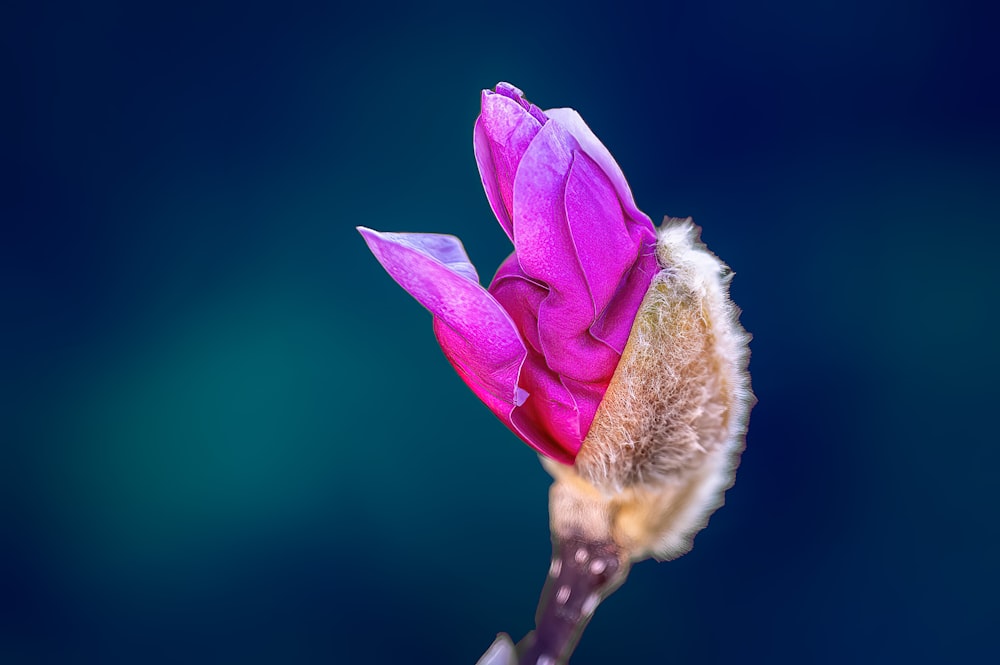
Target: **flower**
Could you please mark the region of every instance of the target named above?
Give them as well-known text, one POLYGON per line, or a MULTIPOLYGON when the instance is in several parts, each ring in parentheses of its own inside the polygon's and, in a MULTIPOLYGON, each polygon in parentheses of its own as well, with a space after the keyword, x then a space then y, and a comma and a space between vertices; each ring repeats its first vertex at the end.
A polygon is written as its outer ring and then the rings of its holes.
POLYGON ((754 399, 747 370, 749 337, 738 321, 739 310, 729 298, 730 269, 700 241, 700 231, 690 219, 667 218, 658 230, 636 206, 620 168, 576 112, 570 109, 538 110, 513 86, 500 82, 494 91, 484 91, 474 134, 475 154, 489 204, 515 248, 484 289, 458 238, 448 235, 380 232, 358 227, 370 248, 391 276, 434 315, 434 329, 444 353, 467 384, 512 431, 543 455, 542 463, 555 479, 548 496, 554 555, 536 617, 536 628, 515 651, 509 639, 499 639, 479 663, 500 663, 515 657, 521 662, 566 662, 597 604, 624 582, 632 563, 648 558, 671 559, 686 553, 734 480, 754 399))
POLYGON ((585 438, 622 355, 640 305, 654 275, 660 270, 655 254, 656 234, 650 219, 638 209, 620 167, 574 109, 563 108, 540 111, 511 84, 499 83, 494 91, 484 90, 474 133, 474 150, 486 195, 496 217, 514 246, 514 252, 502 263, 488 289, 482 287, 461 242, 453 236, 417 233, 384 233, 358 227, 372 252, 391 276, 434 315, 434 330, 445 355, 465 382, 499 419, 536 451, 559 462, 571 465, 585 438))

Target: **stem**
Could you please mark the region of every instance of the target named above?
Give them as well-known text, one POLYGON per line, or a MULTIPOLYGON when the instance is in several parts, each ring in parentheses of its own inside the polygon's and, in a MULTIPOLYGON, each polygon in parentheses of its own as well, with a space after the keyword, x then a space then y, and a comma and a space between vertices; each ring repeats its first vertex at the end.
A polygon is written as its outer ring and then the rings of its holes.
POLYGON ((598 604, 622 584, 628 573, 629 563, 619 548, 610 542, 592 542, 580 536, 570 537, 562 540, 553 535, 553 556, 546 584, 541 595, 536 616, 536 629, 518 645, 519 665, 559 665, 567 662, 598 604))

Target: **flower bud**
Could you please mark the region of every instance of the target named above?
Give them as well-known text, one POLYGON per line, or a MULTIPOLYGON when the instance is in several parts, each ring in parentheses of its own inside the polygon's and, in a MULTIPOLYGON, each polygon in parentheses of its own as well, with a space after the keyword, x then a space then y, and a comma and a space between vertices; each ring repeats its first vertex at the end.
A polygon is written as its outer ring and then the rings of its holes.
POLYGON ((475 155, 490 206, 515 248, 486 289, 457 238, 433 234, 383 233, 358 227, 373 253, 393 278, 434 315, 434 331, 445 354, 463 380, 499 419, 536 451, 555 480, 550 491, 550 516, 555 555, 539 609, 537 630, 518 647, 520 663, 564 663, 597 604, 624 581, 632 562, 647 558, 670 559, 685 553, 733 481, 753 400, 747 368, 749 336, 738 323, 739 311, 729 299, 730 270, 702 244, 691 219, 667 219, 658 231, 635 203, 620 167, 575 111, 568 109, 541 110, 528 102, 517 88, 503 83, 484 93, 474 132, 475 155))
POLYGON ((499 83, 494 91, 482 91, 482 110, 474 129, 475 153, 487 199, 515 249, 485 290, 459 239, 436 234, 382 233, 358 227, 373 252, 393 278, 434 314, 434 330, 446 356, 473 391, 519 437, 543 455, 543 460, 556 479, 551 506, 554 533, 569 536, 582 529, 597 538, 614 542, 630 558, 673 558, 689 549, 693 533, 703 525, 732 481, 752 400, 747 372, 747 340, 728 295, 729 269, 701 244, 691 220, 668 220, 657 234, 648 217, 636 206, 622 171, 607 150, 573 109, 539 110, 511 84, 499 83))

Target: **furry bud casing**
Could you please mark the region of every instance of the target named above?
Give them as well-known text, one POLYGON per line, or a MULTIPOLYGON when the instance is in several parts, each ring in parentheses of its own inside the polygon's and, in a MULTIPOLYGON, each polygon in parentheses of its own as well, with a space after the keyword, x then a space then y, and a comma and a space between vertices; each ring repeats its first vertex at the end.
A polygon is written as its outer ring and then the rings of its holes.
POLYGON ((690 219, 667 219, 659 230, 656 249, 660 269, 644 296, 624 352, 573 466, 542 460, 556 480, 549 497, 552 528, 556 538, 584 537, 597 541, 611 540, 629 560, 676 558, 690 550, 695 533, 705 526, 711 513, 723 503, 723 493, 732 485, 743 447, 748 415, 754 402, 747 370, 749 337, 738 322, 739 309, 729 299, 730 270, 700 242, 698 229, 690 219))

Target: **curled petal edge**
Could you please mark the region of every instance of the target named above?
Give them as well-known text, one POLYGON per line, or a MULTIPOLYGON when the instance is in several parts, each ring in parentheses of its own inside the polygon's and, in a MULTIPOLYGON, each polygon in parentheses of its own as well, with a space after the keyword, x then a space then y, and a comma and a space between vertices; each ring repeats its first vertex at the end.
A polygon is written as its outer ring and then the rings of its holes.
POLYGON ((396 282, 434 315, 434 329, 445 355, 464 381, 498 418, 533 449, 558 461, 571 464, 574 455, 536 429, 525 425, 514 413, 530 396, 519 385, 520 374, 527 356, 525 344, 509 314, 479 282, 475 270, 457 237, 437 234, 403 233, 383 233, 364 227, 357 228, 377 259, 396 282))
POLYGON ((622 170, 610 152, 592 131, 577 111, 570 108, 554 108, 544 111, 547 117, 567 130, 576 140, 584 152, 599 165, 612 182, 626 211, 633 220, 640 223, 648 232, 650 238, 655 242, 655 229, 649 217, 639 209, 635 202, 630 188, 622 170))

